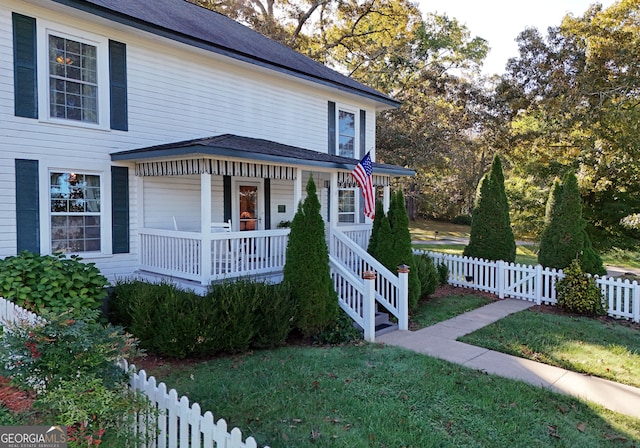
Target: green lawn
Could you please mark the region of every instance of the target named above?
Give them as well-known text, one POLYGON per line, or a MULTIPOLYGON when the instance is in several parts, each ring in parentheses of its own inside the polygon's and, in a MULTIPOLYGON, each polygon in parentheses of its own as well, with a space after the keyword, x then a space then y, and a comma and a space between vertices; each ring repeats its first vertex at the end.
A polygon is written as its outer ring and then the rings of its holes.
MULTIPOLYGON (((462 254, 466 244, 445 244, 423 243, 418 244, 414 242, 413 247, 415 249, 420 249, 430 251, 442 252, 457 255, 462 255, 462 254)), ((516 263, 530 265, 537 265, 537 246, 533 245, 518 245, 516 248, 516 263)))
POLYGON ((492 302, 493 299, 477 295, 466 294, 432 298, 425 298, 420 301, 415 311, 410 314, 410 324, 412 331, 425 327, 450 319, 456 316, 480 307, 492 302))
POLYGON ((623 447, 640 443, 640 420, 614 413, 597 406, 519 382, 492 376, 402 349, 374 344, 362 343, 357 345, 334 347, 289 347, 215 359, 197 364, 188 363, 181 368, 172 367, 153 371, 170 387, 201 405, 204 410, 212 410, 216 419, 225 418, 230 425, 241 427, 244 436, 253 435, 258 442, 273 447, 449 447, 457 446, 480 447, 623 447))
POLYGON ((627 326, 609 319, 605 320, 550 314, 529 310, 514 314, 493 324, 461 338, 463 342, 522 357, 630 385, 640 387, 640 328, 627 326))

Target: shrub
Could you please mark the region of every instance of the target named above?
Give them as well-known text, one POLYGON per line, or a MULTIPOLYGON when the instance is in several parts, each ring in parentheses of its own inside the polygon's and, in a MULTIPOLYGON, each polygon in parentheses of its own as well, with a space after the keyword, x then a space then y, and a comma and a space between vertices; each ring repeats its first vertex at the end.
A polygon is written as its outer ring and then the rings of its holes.
POLYGON ((212 342, 213 347, 218 346, 217 341, 210 341, 200 335, 206 333, 202 330, 210 320, 211 307, 196 308, 197 295, 193 292, 183 291, 170 283, 151 284, 139 281, 117 282, 112 297, 109 303, 111 317, 120 316, 120 321, 114 319, 115 323, 126 324, 126 328, 139 339, 141 347, 154 353, 180 358, 197 352, 197 345, 206 345, 212 342))
POLYGON ((96 309, 100 307, 107 293, 105 288, 108 284, 106 278, 101 275, 94 263, 82 263, 79 256, 72 256, 68 258, 62 254, 41 256, 25 251, 16 256, 7 257, 0 261, 0 295, 26 309, 39 314, 42 310, 48 310, 54 313, 61 313, 73 308, 76 313, 84 309, 96 309))
POLYGON ((421 286, 421 298, 432 294, 436 291, 439 281, 438 273, 432 259, 426 254, 414 254, 414 263, 413 265, 417 271, 417 273, 421 286))
POLYGON ((578 260, 573 260, 568 268, 564 270, 564 277, 556 282, 557 300, 558 306, 568 311, 581 314, 594 315, 603 315, 606 313, 603 302, 604 300, 601 290, 596 283, 594 278, 582 271, 578 260))
POLYGON ((458 215, 454 217, 451 221, 452 224, 467 225, 471 226, 471 216, 466 214, 464 215, 458 215))
POLYGON ((32 324, 24 320, 8 326, 10 331, 4 331, 0 337, 0 362, 9 372, 12 379, 18 386, 33 389, 40 392, 56 386, 66 379, 90 375, 95 375, 103 379, 108 387, 126 380, 126 374, 115 364, 118 359, 131 358, 137 354, 137 343, 120 328, 97 322, 99 314, 96 310, 83 310, 77 314, 70 310, 62 314, 42 313, 40 323, 32 324))
POLYGON ((109 306, 109 316, 115 322, 125 325, 140 341, 140 346, 154 353, 178 358, 210 356, 220 352, 234 353, 246 350, 250 347, 261 348, 282 345, 290 333, 295 313, 295 308, 288 285, 254 282, 248 279, 240 279, 235 281, 212 284, 204 297, 189 291, 184 291, 168 283, 153 284, 137 281, 120 282, 116 284, 109 306))
POLYGON ((284 281, 291 286, 291 292, 297 307, 295 325, 305 336, 309 337, 320 333, 337 318, 339 309, 337 294, 334 288, 330 273, 328 248, 326 243, 324 222, 320 212, 320 204, 317 197, 315 184, 311 175, 306 187, 307 195, 303 203, 299 206, 292 222, 286 253, 286 261, 283 272, 284 281))
POLYGON ((339 314, 336 320, 313 338, 314 343, 322 345, 337 345, 350 343, 350 342, 362 339, 362 332, 356 328, 352 319, 340 308, 339 314))
POLYGON ((565 174, 561 183, 556 180, 551 191, 547 203, 544 228, 541 235, 538 257, 538 263, 545 267, 563 269, 567 267, 578 257, 582 270, 594 274, 603 275, 606 271, 599 255, 593 248, 586 232, 586 221, 582 215, 582 204, 577 179, 573 171, 569 170, 565 174))
POLYGON ((275 284, 253 283, 254 287, 254 295, 257 301, 253 324, 255 332, 251 346, 257 348, 271 348, 283 345, 291 332, 296 313, 295 303, 292 299, 290 286, 285 283, 275 284))
POLYGON ((447 285, 449 280, 449 269, 446 264, 442 263, 438 263, 436 266, 437 271, 439 280, 439 285, 442 286, 447 285))
POLYGON ((516 248, 514 235, 510 224, 509 205, 505 190, 504 180, 500 158, 496 154, 490 170, 481 180, 478 186, 472 216, 469 244, 464 248, 463 256, 479 258, 489 260, 503 260, 509 262, 515 262, 516 248))
POLYGON ((113 446, 134 446, 115 442, 131 439, 130 428, 125 421, 134 417, 138 412, 151 410, 146 396, 128 389, 128 374, 115 363, 122 358, 131 358, 137 354, 136 342, 120 328, 97 323, 98 312, 94 310, 83 310, 74 319, 71 311, 60 314, 43 313, 39 322, 33 323, 23 321, 8 325, 9 331, 4 331, 0 339, 0 362, 5 368, 16 386, 35 391, 34 409, 39 410, 43 419, 70 427, 70 447, 87 446, 87 441, 91 440, 93 444, 100 444, 104 435, 114 441, 113 446), (74 437, 81 434, 82 438, 74 437))

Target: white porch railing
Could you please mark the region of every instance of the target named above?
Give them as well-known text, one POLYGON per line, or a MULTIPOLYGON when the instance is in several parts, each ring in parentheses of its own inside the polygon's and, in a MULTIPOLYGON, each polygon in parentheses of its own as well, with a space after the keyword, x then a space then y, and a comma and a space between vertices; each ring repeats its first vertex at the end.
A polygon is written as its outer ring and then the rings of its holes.
POLYGON ((207 237, 212 245, 208 251, 203 245, 203 233, 152 229, 140 229, 140 268, 149 272, 197 281, 205 285, 217 280, 252 275, 260 275, 281 272, 285 263, 287 242, 290 229, 281 229, 264 231, 211 233, 207 237), (203 270, 202 266, 211 266, 210 272, 203 270))
POLYGON ((351 226, 339 226, 338 230, 348 237, 353 241, 359 246, 365 250, 367 249, 369 242, 372 230, 372 225, 353 225, 351 226))
MULTIPOLYGON (((356 294, 352 292, 356 287, 356 283, 363 285, 362 275, 369 270, 378 273, 375 282, 375 301, 380 304, 390 313, 397 318, 399 330, 408 330, 408 281, 405 274, 401 277, 394 274, 372 257, 361 247, 341 232, 333 229, 330 238, 331 272, 335 287, 339 294, 341 307, 350 315, 362 315, 362 308, 356 294)), ((359 292, 365 289, 358 289, 359 292)))
MULTIPOLYGON (((437 263, 443 263, 449 268, 449 283, 456 286, 491 292, 502 298, 508 297, 530 301, 539 304, 556 304, 556 281, 564 276, 562 270, 544 268, 539 265, 533 266, 471 258, 437 252, 416 250, 415 252, 428 254, 437 263)), ((637 281, 632 281, 609 277, 596 277, 596 282, 600 287, 606 302, 607 313, 610 317, 628 319, 640 323, 640 286, 637 281)))

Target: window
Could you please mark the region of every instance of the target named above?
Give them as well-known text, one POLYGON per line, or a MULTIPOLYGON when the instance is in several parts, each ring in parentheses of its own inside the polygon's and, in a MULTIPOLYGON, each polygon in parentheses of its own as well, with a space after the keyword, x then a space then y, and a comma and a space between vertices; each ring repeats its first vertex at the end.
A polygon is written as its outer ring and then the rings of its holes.
POLYGON ((49 54, 49 94, 50 117, 55 118, 73 120, 89 123, 98 123, 97 47, 95 46, 51 34, 48 36, 49 54))
POLYGON ((356 157, 355 152, 356 128, 355 113, 342 110, 339 110, 338 117, 338 146, 339 150, 338 155, 345 157, 354 158, 356 157))
POLYGON ((355 189, 342 189, 338 191, 338 223, 355 223, 356 213, 356 202, 355 189))
POLYGON ((101 250, 101 236, 100 232, 101 214, 100 175, 63 172, 51 172, 50 178, 51 246, 52 253, 59 252, 67 253, 86 252, 97 252, 101 250))

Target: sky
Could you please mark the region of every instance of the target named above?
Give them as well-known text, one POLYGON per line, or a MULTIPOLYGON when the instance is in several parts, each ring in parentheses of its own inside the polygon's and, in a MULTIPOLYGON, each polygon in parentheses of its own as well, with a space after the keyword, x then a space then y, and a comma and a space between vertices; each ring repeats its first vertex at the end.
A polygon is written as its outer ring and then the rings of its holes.
POLYGON ((518 35, 528 27, 537 27, 545 37, 547 27, 560 25, 564 16, 569 13, 577 17, 582 16, 592 3, 601 3, 605 8, 613 4, 614 0, 459 0, 417 0, 423 14, 428 12, 444 14, 451 18, 455 18, 461 23, 466 25, 473 37, 478 36, 487 40, 491 49, 483 65, 483 73, 487 75, 496 74, 503 74, 505 65, 508 59, 518 55, 518 48, 515 40, 518 35))

